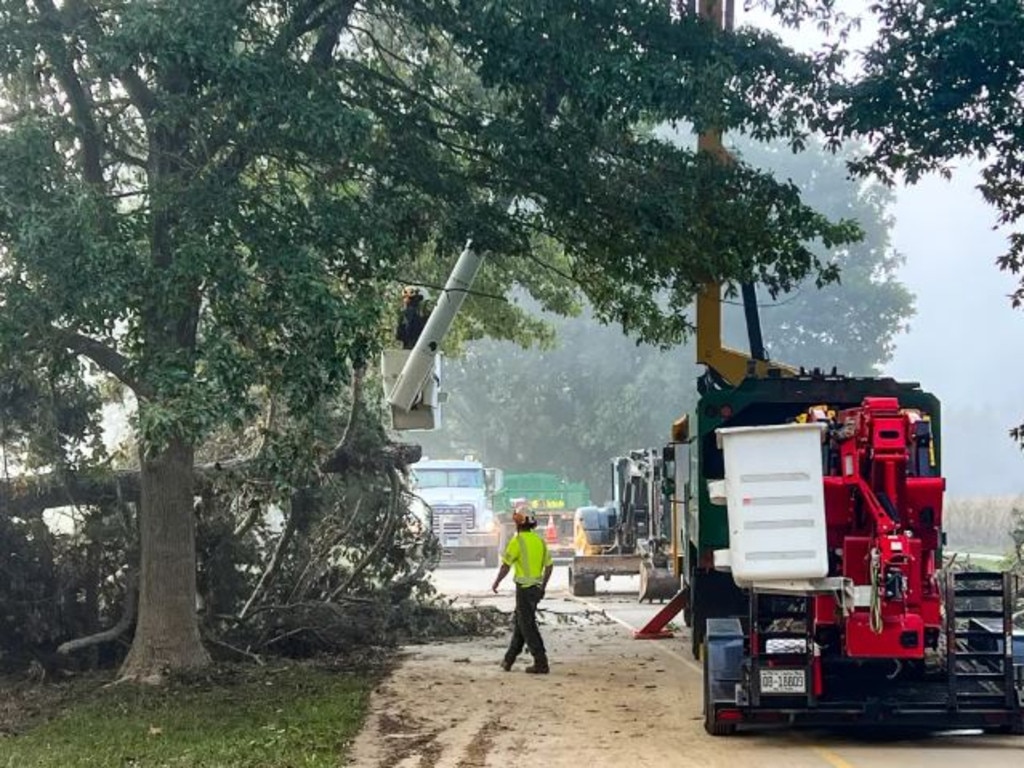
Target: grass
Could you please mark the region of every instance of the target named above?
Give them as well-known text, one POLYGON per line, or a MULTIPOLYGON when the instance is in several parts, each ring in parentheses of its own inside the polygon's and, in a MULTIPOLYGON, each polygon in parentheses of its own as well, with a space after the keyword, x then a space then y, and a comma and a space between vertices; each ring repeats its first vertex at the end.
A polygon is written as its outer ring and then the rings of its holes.
POLYGON ((157 689, 125 685, 102 688, 96 684, 64 699, 58 712, 43 713, 53 717, 14 736, 0 736, 0 766, 7 768, 310 768, 345 765, 344 756, 365 715, 374 674, 343 672, 313 664, 293 664, 274 668, 218 668, 205 676, 175 682, 157 689))

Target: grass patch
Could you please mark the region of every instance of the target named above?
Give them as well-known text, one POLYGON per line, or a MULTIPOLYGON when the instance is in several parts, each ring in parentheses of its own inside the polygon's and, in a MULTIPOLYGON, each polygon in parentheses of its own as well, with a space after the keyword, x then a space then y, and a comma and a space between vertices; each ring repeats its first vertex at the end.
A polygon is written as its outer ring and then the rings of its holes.
POLYGON ((312 768, 345 765, 343 758, 366 713, 369 692, 379 673, 332 668, 321 664, 291 664, 272 667, 218 667, 202 675, 176 679, 161 689, 130 685, 103 687, 95 680, 89 687, 79 680, 74 695, 62 697, 59 711, 49 713, 52 718, 13 736, 0 736, 0 765, 4 768, 247 768, 312 768))

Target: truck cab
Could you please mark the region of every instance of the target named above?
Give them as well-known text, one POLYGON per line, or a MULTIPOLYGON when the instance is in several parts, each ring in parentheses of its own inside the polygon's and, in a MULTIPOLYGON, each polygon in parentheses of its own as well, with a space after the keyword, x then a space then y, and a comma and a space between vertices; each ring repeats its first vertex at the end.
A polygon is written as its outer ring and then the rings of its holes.
POLYGON ((486 567, 496 566, 499 555, 499 536, 493 513, 488 504, 491 480, 495 475, 484 467, 481 462, 468 458, 464 459, 425 459, 411 465, 412 490, 424 503, 419 510, 423 523, 428 526, 440 543, 444 559, 459 561, 483 561, 486 567))

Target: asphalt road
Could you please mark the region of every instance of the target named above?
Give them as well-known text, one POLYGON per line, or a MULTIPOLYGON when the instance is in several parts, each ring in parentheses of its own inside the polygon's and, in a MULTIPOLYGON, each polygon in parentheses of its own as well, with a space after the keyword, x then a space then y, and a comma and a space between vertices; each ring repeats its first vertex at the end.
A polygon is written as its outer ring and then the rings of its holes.
MULTIPOLYGON (((754 739, 776 755, 781 747, 792 766, 815 765, 836 768, 924 768, 1019 768, 1024 762, 1024 736, 987 735, 974 732, 949 732, 925 738, 896 739, 869 733, 839 734, 830 732, 783 731, 771 733, 742 734, 732 737, 743 751, 755 745, 749 742, 754 739)), ((567 568, 557 565, 543 606, 550 612, 601 611, 621 626, 624 633, 640 627, 659 610, 660 606, 636 603, 638 579, 631 577, 614 577, 609 581, 598 580, 596 596, 584 599, 574 598, 567 592, 567 568)), ((510 576, 503 584, 497 597, 489 590, 497 569, 484 569, 481 565, 455 565, 438 569, 432 576, 439 592, 464 601, 493 604, 509 610, 512 604, 510 576)), ((638 641, 662 654, 666 662, 687 670, 689 674, 677 676, 696 693, 701 690, 702 672, 690 654, 688 632, 680 620, 673 627, 677 633, 670 639, 638 641)))

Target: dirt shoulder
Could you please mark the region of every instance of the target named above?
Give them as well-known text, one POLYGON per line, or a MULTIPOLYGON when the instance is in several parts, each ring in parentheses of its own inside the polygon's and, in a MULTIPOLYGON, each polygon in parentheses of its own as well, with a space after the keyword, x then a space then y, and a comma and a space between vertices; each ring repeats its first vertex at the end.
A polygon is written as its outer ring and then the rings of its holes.
POLYGON ((551 659, 552 674, 536 677, 522 673, 530 656, 521 657, 513 671, 505 674, 499 667, 507 637, 407 648, 394 674, 373 692, 370 717, 350 752, 350 765, 362 768, 474 768, 478 766, 548 768, 623 766, 661 763, 676 766, 736 766, 738 757, 747 756, 757 765, 822 766, 805 752, 794 759, 786 744, 762 744, 759 739, 715 739, 706 735, 701 722, 701 678, 695 670, 654 645, 662 641, 636 641, 624 627, 599 613, 544 614, 542 629, 551 659))

